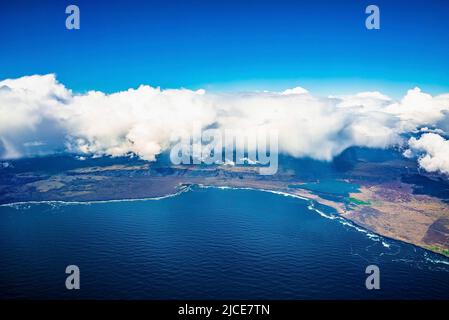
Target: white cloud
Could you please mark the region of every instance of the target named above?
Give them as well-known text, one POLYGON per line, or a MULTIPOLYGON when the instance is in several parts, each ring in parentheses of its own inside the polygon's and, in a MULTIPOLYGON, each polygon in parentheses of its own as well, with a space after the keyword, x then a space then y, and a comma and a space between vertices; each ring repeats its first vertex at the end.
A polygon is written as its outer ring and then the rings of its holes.
POLYGON ((449 109, 449 94, 433 97, 416 89, 410 90, 402 100, 396 101, 378 92, 364 92, 346 96, 316 97, 300 86, 280 93, 270 92, 213 94, 200 90, 194 91, 185 89, 167 90, 145 86, 111 94, 94 91, 83 94, 75 94, 57 81, 53 74, 24 77, 0 81, 0 158, 10 158, 64 150, 85 154, 118 156, 133 153, 146 160, 154 160, 156 155, 168 150, 174 142, 173 136, 184 137, 188 136, 194 125, 200 122, 204 128, 212 126, 224 129, 255 130, 262 128, 279 130, 279 151, 297 157, 310 157, 322 160, 330 160, 350 146, 361 146, 385 148, 402 142, 401 134, 427 126, 432 127, 444 120, 449 109))
POLYGON ((449 94, 441 95, 433 97, 429 94, 422 92, 419 88, 415 88, 408 91, 406 95, 399 102, 388 105, 385 110, 387 112, 398 116, 401 120, 401 130, 405 132, 412 131, 418 127, 434 125, 443 120, 447 119, 449 108, 449 94))
POLYGON ((418 155, 418 164, 428 172, 440 172, 449 175, 449 140, 446 140, 438 134, 432 133, 425 133, 418 139, 412 137, 409 141, 409 148, 405 152, 405 156, 410 157, 414 155, 418 155))
POLYGON ((146 160, 154 160, 155 156, 169 147, 170 137, 174 132, 179 132, 181 136, 191 129, 191 124, 195 121, 210 125, 216 118, 215 111, 210 104, 205 101, 203 91, 177 90, 162 90, 146 86, 141 86, 137 89, 133 89, 108 95, 100 92, 90 92, 84 95, 74 96, 70 104, 63 106, 64 112, 59 112, 60 121, 67 130, 69 150, 78 152, 119 156, 134 153, 146 160))
POLYGON ((282 92, 281 94, 285 95, 300 94, 305 94, 309 92, 305 89, 301 87, 296 87, 294 88, 288 89, 282 92))

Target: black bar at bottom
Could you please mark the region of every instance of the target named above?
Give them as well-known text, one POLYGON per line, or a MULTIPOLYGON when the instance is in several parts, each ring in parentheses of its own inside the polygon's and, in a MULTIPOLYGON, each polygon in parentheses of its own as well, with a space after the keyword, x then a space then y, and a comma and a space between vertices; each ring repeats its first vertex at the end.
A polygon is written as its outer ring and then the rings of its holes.
POLYGON ((242 300, 223 300, 155 301, 134 301, 74 300, 52 301, 47 300, 37 301, 22 301, 12 300, 0 302, 0 307, 4 310, 11 306, 16 315, 21 310, 49 310, 52 306, 69 311, 72 315, 76 314, 85 315, 88 309, 89 315, 93 311, 104 311, 129 318, 130 313, 142 315, 141 319, 184 319, 188 320, 213 319, 311 319, 321 315, 348 316, 355 313, 359 314, 359 319, 367 316, 384 316, 387 309, 390 316, 396 312, 403 317, 405 313, 409 314, 425 310, 447 310, 448 301, 360 301, 356 300, 334 301, 298 301, 242 300), (363 314, 358 313, 362 310, 363 314))

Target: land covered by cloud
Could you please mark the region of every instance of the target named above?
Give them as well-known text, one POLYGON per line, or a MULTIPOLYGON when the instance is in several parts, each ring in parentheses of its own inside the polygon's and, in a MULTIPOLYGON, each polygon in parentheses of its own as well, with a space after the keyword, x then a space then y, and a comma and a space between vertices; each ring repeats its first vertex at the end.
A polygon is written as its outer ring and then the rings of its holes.
POLYGON ((109 94, 93 90, 84 94, 76 94, 57 81, 53 74, 30 76, 0 81, 0 158, 6 159, 65 151, 90 155, 103 155, 120 156, 134 154, 146 160, 153 161, 157 155, 166 151, 179 140, 190 135, 193 126, 199 123, 202 127, 241 130, 277 130, 279 135, 279 152, 296 157, 307 157, 329 161, 348 147, 355 146, 386 148, 399 145, 407 149, 406 156, 416 156, 423 169, 449 174, 449 142, 443 137, 449 129, 449 94, 432 96, 416 88, 409 90, 403 98, 397 101, 378 92, 365 92, 342 96, 316 97, 303 88, 294 88, 282 92, 218 93, 208 93, 203 90, 171 89, 165 90, 143 85, 137 88, 109 94), (409 138, 411 134, 426 132, 419 138, 409 138))

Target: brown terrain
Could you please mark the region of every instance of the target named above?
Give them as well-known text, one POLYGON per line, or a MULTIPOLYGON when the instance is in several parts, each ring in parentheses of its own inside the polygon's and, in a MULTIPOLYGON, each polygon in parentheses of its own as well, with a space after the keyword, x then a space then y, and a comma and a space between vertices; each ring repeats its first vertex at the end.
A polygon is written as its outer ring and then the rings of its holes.
POLYGON ((413 195, 410 185, 397 182, 393 184, 362 186, 359 193, 352 193, 350 196, 365 203, 357 205, 343 214, 344 217, 353 221, 360 225, 377 233, 388 237, 400 240, 449 256, 449 205, 436 198, 424 195, 413 195))
POLYGON ((413 194, 412 185, 399 182, 368 184, 357 182, 361 187, 359 192, 350 194, 349 198, 333 201, 325 199, 314 193, 305 189, 288 187, 293 184, 297 186, 301 184, 288 170, 266 179, 259 176, 255 167, 222 167, 218 168, 204 167, 174 167, 161 174, 150 171, 148 165, 136 166, 125 166, 116 165, 103 167, 91 167, 72 170, 52 175, 41 175, 37 173, 20 173, 13 179, 32 179, 32 182, 14 185, 0 185, 1 203, 51 200, 62 201, 83 201, 150 198, 164 196, 178 192, 186 185, 193 184, 221 187, 248 188, 278 192, 295 196, 314 201, 334 209, 345 218, 380 235, 407 242, 444 255, 449 256, 449 205, 435 197, 413 194))

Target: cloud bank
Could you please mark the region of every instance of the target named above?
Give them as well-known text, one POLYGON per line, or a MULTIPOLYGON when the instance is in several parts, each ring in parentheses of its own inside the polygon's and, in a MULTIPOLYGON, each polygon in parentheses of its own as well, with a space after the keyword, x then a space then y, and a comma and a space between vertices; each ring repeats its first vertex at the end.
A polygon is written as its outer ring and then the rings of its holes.
MULTIPOLYGON (((108 94, 98 91, 76 94, 57 81, 54 74, 29 76, 0 81, 0 158, 5 159, 64 151, 93 155, 103 155, 120 156, 134 154, 146 160, 153 161, 158 154, 168 150, 178 140, 189 135, 194 125, 200 123, 203 128, 211 127, 240 130, 273 129, 279 131, 279 151, 295 157, 307 157, 329 161, 348 147, 357 146, 384 148, 407 143, 404 134, 418 131, 424 127, 445 132, 449 111, 449 93, 433 97, 417 88, 410 90, 401 100, 396 101, 378 92, 365 92, 342 96, 317 97, 300 87, 280 92, 229 93, 225 94, 208 93, 203 90, 172 89, 164 90, 144 85, 134 89, 108 94)), ((440 172, 449 172, 447 161, 448 154, 435 153, 430 145, 436 143, 445 145, 449 142, 433 133, 445 141, 436 142, 426 134, 419 140, 410 140, 410 154, 417 150, 426 154, 418 160, 422 167, 430 171, 437 167, 440 172), (433 161, 425 160, 428 155, 433 161), (427 161, 439 163, 430 165, 427 161)))
POLYGON ((409 148, 405 152, 405 156, 409 157, 415 155, 419 156, 418 161, 420 166, 429 172, 438 172, 449 175, 449 141, 437 134, 433 133, 425 133, 418 139, 412 137, 409 141, 409 148))

